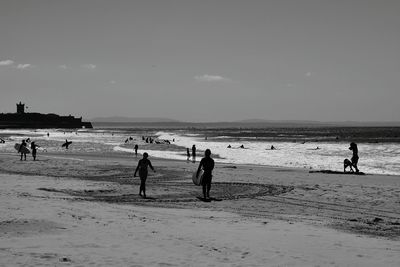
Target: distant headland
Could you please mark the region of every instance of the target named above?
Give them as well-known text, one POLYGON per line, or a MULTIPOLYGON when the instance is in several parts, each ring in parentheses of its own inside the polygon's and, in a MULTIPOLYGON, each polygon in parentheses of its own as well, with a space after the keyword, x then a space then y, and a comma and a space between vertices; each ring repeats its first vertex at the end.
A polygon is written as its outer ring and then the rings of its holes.
POLYGON ((16 103, 17 107, 17 113, 0 113, 0 128, 65 128, 93 128, 91 122, 82 122, 82 117, 76 119, 73 115, 65 116, 60 116, 56 114, 51 114, 31 113, 25 112, 25 104, 21 103, 16 103))

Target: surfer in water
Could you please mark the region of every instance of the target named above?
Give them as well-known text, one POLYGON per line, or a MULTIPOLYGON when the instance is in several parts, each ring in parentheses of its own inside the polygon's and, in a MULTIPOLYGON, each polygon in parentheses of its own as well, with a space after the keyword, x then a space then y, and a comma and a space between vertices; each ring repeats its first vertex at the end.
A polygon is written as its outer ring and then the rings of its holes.
POLYGON ((202 167, 204 171, 203 177, 202 184, 203 195, 204 199, 210 199, 210 197, 209 193, 211 188, 212 176, 212 172, 214 168, 214 161, 211 157, 211 153, 210 149, 206 149, 205 152, 205 157, 201 159, 197 172, 197 176, 198 176, 201 170, 202 167))
POLYGON ((358 174, 359 170, 357 166, 359 158, 358 153, 358 151, 357 144, 353 142, 351 142, 350 145, 349 150, 352 150, 353 154, 353 155, 351 159, 352 166, 353 166, 358 174))
POLYGON ((24 149, 23 150, 24 146, 26 149, 27 145, 25 140, 22 140, 22 142, 19 148, 18 153, 21 153, 21 159, 20 157, 21 162, 24 156, 24 160, 26 160, 26 153, 24 149))
POLYGON ((136 177, 137 172, 139 171, 139 176, 141 181, 139 195, 143 197, 144 198, 146 198, 146 192, 145 185, 148 174, 148 167, 149 167, 154 171, 152 172, 156 172, 148 158, 148 153, 146 152, 144 153, 143 154, 143 158, 139 160, 138 165, 134 173, 134 177, 136 177), (142 194, 143 191, 143 196, 142 194))

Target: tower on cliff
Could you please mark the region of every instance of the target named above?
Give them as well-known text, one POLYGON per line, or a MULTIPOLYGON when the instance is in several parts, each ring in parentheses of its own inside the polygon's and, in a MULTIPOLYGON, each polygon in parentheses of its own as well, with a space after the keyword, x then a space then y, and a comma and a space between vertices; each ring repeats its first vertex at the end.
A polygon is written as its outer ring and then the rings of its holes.
POLYGON ((22 104, 20 100, 20 103, 15 104, 17 105, 17 114, 24 114, 25 112, 25 104, 22 104))

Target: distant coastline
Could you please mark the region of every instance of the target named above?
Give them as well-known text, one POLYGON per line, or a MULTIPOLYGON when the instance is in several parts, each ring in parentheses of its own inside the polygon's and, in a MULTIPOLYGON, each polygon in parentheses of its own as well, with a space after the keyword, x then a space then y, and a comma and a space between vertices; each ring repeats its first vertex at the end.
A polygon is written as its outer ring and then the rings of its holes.
POLYGON ((381 122, 373 121, 369 122, 347 121, 328 122, 296 120, 268 120, 256 119, 232 121, 212 122, 193 122, 181 121, 165 118, 150 117, 148 118, 138 117, 140 118, 132 117, 133 118, 125 117, 103 117, 99 118, 90 119, 95 127, 119 127, 123 128, 132 127, 160 127, 173 128, 177 127, 182 128, 228 128, 279 128, 318 127, 400 127, 400 122, 392 121, 385 121, 381 122))

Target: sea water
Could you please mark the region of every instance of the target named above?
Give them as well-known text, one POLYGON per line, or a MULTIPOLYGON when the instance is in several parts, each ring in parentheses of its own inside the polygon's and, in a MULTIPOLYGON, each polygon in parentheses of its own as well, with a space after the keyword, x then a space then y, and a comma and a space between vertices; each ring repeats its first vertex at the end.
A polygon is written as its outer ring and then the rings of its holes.
MULTIPOLYGON (((252 164, 279 167, 292 167, 316 170, 326 169, 339 171, 343 170, 343 159, 352 157, 352 152, 348 149, 351 138, 340 138, 330 135, 324 131, 333 132, 329 129, 314 131, 276 129, 262 130, 258 129, 232 130, 214 128, 202 131, 188 128, 182 129, 137 129, 105 128, 103 129, 82 129, 74 131, 61 129, 7 130, 0 130, 0 137, 6 140, 6 144, 0 144, 0 152, 17 153, 13 147, 15 143, 20 143, 22 139, 29 138, 40 146, 42 151, 68 153, 60 145, 67 140, 73 142, 68 152, 78 152, 101 153, 108 151, 113 151, 117 153, 134 153, 133 146, 138 143, 140 153, 145 148, 151 157, 155 157, 182 160, 187 160, 186 149, 196 144, 198 159, 201 158, 205 149, 211 149, 216 162, 236 164, 252 164), (171 147, 165 144, 148 146, 142 138, 149 136, 160 142, 168 139, 171 143, 171 147), (271 150, 272 145, 277 149, 271 150), (243 145, 244 149, 239 147, 243 145)), ((366 129, 362 134, 364 142, 358 142, 359 158, 359 170, 368 173, 400 175, 400 147, 395 138, 388 140, 383 136, 378 136, 382 133, 369 136, 366 129)))

